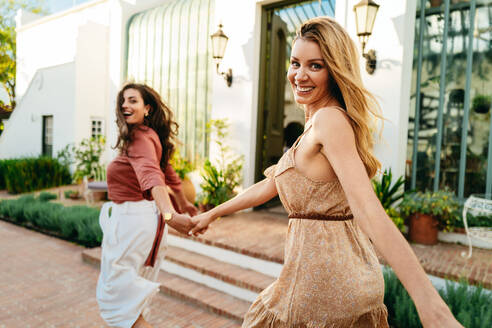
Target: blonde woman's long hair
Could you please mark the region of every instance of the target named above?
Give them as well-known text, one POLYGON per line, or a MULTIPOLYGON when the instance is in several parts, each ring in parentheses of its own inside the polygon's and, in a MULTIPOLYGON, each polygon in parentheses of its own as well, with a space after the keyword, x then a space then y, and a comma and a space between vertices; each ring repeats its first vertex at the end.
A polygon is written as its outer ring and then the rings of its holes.
POLYGON ((355 44, 346 31, 334 20, 328 17, 318 17, 306 21, 299 29, 293 42, 299 39, 316 42, 320 47, 330 78, 329 91, 339 102, 346 111, 355 134, 356 147, 359 155, 365 166, 368 175, 371 179, 382 165, 372 153, 374 142, 372 133, 375 129, 375 119, 382 119, 380 112, 380 106, 375 98, 363 85, 360 72, 358 51, 355 44))

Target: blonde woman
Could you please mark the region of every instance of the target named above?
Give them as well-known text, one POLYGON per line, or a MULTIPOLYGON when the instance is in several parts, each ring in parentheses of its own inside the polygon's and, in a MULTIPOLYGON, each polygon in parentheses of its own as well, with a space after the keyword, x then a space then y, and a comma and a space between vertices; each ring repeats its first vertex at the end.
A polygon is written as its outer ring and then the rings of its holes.
POLYGON ((290 217, 286 243, 284 266, 278 279, 260 294, 244 318, 243 327, 388 327, 387 310, 384 304, 384 281, 374 246, 392 267, 414 301, 424 327, 461 327, 430 282, 409 245, 388 217, 373 191, 370 180, 381 165, 372 153, 373 141, 371 131, 371 121, 378 116, 375 98, 363 87, 360 74, 358 53, 354 43, 343 28, 332 19, 324 17, 309 20, 301 26, 294 41, 288 77, 297 103, 303 106, 306 122, 304 132, 278 163, 265 171, 266 179, 254 185, 233 199, 195 218, 196 225, 190 233, 203 233, 210 222, 220 216, 264 203, 278 194, 290 217))

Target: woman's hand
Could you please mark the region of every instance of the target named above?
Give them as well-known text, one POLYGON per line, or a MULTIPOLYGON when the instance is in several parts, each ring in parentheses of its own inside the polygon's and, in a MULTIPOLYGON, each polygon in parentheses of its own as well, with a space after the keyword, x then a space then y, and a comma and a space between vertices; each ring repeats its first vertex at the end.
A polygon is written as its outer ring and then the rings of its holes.
POLYGON ((185 214, 173 213, 171 220, 167 221, 167 222, 171 227, 184 234, 188 234, 190 230, 194 227, 194 223, 191 220, 190 216, 185 214))
POLYGON ((183 213, 187 213, 191 216, 194 216, 198 214, 198 210, 191 202, 187 200, 185 195, 184 194, 183 190, 181 190, 177 192, 175 190, 174 194, 176 202, 179 208, 179 211, 183 213))
POLYGON ((191 219, 194 225, 195 225, 188 234, 191 235, 198 236, 196 235, 201 234, 205 233, 208 228, 209 224, 215 220, 215 218, 209 213, 211 212, 205 212, 196 216, 191 219))
POLYGON ((186 200, 182 203, 184 204, 179 204, 180 208, 184 213, 188 213, 192 217, 198 214, 198 210, 192 203, 187 200, 186 200))

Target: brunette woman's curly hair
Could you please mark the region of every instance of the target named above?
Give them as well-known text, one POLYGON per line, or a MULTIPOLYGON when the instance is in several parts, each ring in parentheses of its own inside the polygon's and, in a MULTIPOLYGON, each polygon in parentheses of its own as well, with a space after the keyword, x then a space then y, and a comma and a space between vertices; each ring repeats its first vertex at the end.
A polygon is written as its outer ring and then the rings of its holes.
POLYGON ((145 84, 129 83, 124 86, 117 95, 116 114, 116 121, 119 131, 119 135, 116 144, 114 148, 119 149, 121 153, 127 154, 128 148, 133 139, 133 129, 138 128, 134 125, 130 125, 126 123, 123 113, 124 94, 125 90, 134 89, 138 91, 143 99, 144 105, 150 105, 150 110, 144 120, 144 125, 154 130, 157 134, 160 140, 162 147, 162 155, 160 163, 160 167, 164 171, 174 151, 176 138, 178 130, 178 125, 173 119, 173 113, 162 100, 159 94, 153 89, 145 84))

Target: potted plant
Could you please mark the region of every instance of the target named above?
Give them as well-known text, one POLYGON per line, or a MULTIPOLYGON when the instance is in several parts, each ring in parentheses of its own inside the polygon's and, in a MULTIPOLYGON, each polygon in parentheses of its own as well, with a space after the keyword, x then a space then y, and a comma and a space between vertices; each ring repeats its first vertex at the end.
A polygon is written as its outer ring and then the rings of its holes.
POLYGON ((491 97, 486 95, 478 94, 473 98, 473 100, 472 109, 477 113, 481 114, 485 114, 489 112, 491 104, 491 97))
POLYGON ((399 205, 400 211, 409 222, 409 239, 414 242, 429 245, 437 244, 439 229, 450 230, 453 224, 457 219, 459 207, 459 203, 455 196, 450 191, 444 191, 428 192, 415 192, 405 194, 403 200, 399 205))
POLYGON ((82 198, 79 192, 80 191, 72 190, 68 190, 64 191, 64 196, 67 200, 69 198, 74 200, 82 198))
POLYGON ((213 138, 218 148, 218 158, 215 165, 210 160, 206 159, 201 175, 204 181, 201 185, 202 191, 198 199, 200 210, 204 211, 216 206, 228 200, 236 195, 236 189, 240 184, 242 179, 241 174, 243 163, 243 156, 233 155, 231 148, 224 143, 228 135, 228 125, 227 120, 211 120, 207 125, 208 130, 213 136, 213 138))
POLYGON ((187 200, 191 202, 191 203, 195 203, 196 193, 195 187, 187 175, 195 169, 195 167, 191 161, 186 158, 182 157, 177 149, 176 149, 170 162, 172 166, 180 178, 182 182, 182 186, 184 194, 187 200))
POLYGON ((465 90, 463 89, 452 89, 449 94, 449 102, 456 105, 462 105, 464 102, 465 90))

